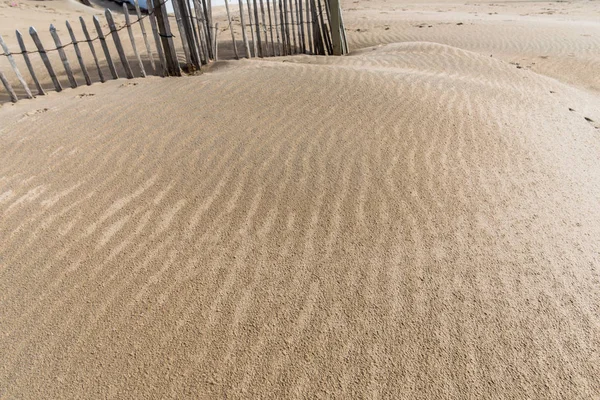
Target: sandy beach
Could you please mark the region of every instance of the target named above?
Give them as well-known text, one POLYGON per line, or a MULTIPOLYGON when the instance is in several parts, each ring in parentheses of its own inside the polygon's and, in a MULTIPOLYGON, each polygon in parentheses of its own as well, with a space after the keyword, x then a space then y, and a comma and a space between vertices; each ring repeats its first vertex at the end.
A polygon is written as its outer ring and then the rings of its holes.
MULTIPOLYGON (((200 74, 178 78, 149 77, 98 83, 0 106, 0 399, 218 399, 222 398, 425 399, 598 399, 600 391, 600 1, 492 2, 364 0, 341 2, 351 53, 343 57, 295 56, 233 61, 223 32, 222 58, 200 74)), ((100 14, 106 2, 91 8, 67 0, 27 1, 0 3, 0 35, 14 44, 14 30, 100 14)), ((215 8, 215 18, 226 27, 223 8, 215 8)))

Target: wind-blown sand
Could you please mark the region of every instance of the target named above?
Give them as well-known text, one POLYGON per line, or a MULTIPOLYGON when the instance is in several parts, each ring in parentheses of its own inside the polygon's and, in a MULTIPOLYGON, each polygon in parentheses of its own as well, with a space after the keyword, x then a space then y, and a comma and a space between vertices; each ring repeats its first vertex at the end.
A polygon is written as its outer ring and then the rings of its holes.
MULTIPOLYGON (((552 4, 558 7, 587 7, 592 11, 508 23, 496 15, 472 16, 470 5, 448 3, 439 14, 429 10, 438 5, 412 4, 406 12, 385 2, 362 2, 356 11, 348 1, 344 12, 354 53, 344 58, 300 56, 282 59, 219 62, 203 75, 183 78, 118 80, 0 107, 0 398, 422 398, 591 399, 600 394, 600 83, 589 66, 600 66, 600 22, 590 23, 594 2, 552 4), (502 34, 519 30, 531 38, 502 34), (416 28, 423 20, 434 27, 416 28)), ((501 3, 504 13, 543 9, 548 3, 501 3)))

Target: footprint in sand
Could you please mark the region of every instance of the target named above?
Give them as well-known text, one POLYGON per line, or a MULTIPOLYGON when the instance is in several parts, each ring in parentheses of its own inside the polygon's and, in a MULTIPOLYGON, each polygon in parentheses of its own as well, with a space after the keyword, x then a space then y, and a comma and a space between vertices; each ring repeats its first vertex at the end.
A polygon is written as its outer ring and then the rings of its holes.
POLYGON ((130 82, 122 84, 118 87, 127 87, 132 86, 136 86, 140 83, 134 82, 130 82))
POLYGON ((21 121, 23 120, 31 117, 49 111, 49 109, 47 108, 43 108, 37 110, 24 113, 19 121, 21 121))
POLYGON ((93 93, 82 93, 78 95, 77 94, 76 98, 80 98, 89 97, 95 96, 95 94, 93 93))

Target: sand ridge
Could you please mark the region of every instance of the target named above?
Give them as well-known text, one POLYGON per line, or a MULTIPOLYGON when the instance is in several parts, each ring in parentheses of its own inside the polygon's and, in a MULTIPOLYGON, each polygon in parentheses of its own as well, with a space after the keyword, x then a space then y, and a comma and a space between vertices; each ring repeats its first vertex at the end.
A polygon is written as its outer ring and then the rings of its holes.
POLYGON ((600 182, 598 129, 600 98, 574 73, 569 79, 536 73, 471 49, 420 40, 364 48, 345 58, 289 57, 284 60, 222 61, 204 75, 175 79, 146 78, 82 87, 0 108, 0 398, 491 398, 588 399, 600 392, 599 349, 600 182))

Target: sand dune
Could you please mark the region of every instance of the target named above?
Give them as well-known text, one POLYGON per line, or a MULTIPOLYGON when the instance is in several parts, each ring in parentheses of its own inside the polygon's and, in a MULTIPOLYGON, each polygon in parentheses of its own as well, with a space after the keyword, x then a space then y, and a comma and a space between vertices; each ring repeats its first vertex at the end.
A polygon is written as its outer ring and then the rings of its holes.
MULTIPOLYGON (((175 79, 148 78, 91 85, 0 108, 0 398, 485 398, 590 399, 600 393, 600 302, 599 279, 600 195, 599 142, 600 101, 592 80, 579 79, 579 72, 545 76, 472 49, 420 40, 365 48, 343 58, 301 56, 282 59, 218 62, 204 75, 175 79)), ((356 44, 363 40, 356 31, 350 38, 356 44)))

